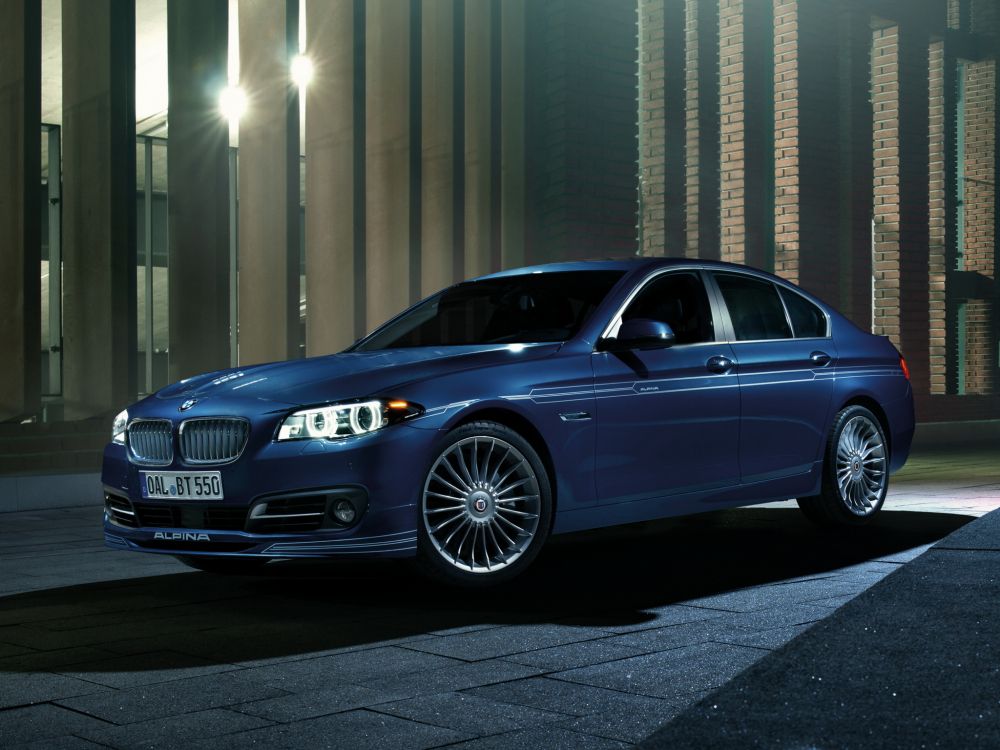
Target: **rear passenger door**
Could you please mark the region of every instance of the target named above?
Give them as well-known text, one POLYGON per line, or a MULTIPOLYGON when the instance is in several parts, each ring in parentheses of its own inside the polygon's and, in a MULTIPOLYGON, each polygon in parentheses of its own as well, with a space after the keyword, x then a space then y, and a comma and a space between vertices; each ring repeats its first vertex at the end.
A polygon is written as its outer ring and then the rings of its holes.
POLYGON ((741 399, 739 451, 741 484, 752 484, 809 472, 822 455, 829 423, 837 353, 832 342, 828 317, 820 308, 800 294, 765 277, 735 272, 715 271, 711 274, 728 315, 728 336, 737 360, 741 399))

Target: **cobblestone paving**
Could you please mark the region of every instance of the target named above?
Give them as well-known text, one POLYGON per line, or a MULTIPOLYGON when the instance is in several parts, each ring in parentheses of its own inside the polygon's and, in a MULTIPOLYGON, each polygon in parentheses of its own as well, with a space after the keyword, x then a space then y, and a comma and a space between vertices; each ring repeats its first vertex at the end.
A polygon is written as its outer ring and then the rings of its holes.
POLYGON ((98 509, 81 508, 0 515, 0 746, 77 747, 247 747, 429 748, 622 747, 637 742, 668 719, 860 593, 975 515, 1000 505, 1000 478, 994 453, 981 451, 918 456, 897 478, 885 512, 876 524, 848 537, 815 530, 785 503, 579 535, 555 541, 523 580, 488 592, 453 591, 430 585, 399 564, 286 564, 269 566, 266 576, 233 579, 189 571, 171 559, 111 551, 102 547, 98 509))

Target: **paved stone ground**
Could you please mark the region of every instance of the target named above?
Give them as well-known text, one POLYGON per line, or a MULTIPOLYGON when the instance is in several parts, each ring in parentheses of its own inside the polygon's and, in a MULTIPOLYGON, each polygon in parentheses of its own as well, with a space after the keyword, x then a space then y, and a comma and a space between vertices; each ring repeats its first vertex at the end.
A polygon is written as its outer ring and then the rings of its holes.
POLYGON ((266 576, 233 579, 191 572, 169 558, 108 551, 102 547, 96 508, 3 514, 0 524, 0 746, 56 747, 273 746, 430 748, 619 747, 634 743, 975 516, 1000 504, 1000 480, 995 450, 917 456, 896 481, 884 515, 875 524, 847 537, 815 530, 785 503, 579 535, 551 544, 530 575, 504 588, 473 593, 436 588, 398 564, 287 564, 270 566, 266 576))

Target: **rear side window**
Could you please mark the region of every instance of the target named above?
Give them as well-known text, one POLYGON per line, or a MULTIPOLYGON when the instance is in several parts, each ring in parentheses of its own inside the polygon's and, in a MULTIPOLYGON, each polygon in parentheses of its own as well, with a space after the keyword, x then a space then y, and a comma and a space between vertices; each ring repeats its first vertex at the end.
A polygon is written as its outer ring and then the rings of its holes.
POLYGON ((773 283, 737 274, 715 273, 714 276, 720 288, 731 318, 736 339, 741 341, 781 339, 791 338, 792 334, 778 290, 773 283))
POLYGON ((825 337, 827 333, 827 324, 826 317, 822 310, 814 304, 800 295, 785 288, 780 288, 780 292, 786 306, 795 337, 800 338, 825 337))

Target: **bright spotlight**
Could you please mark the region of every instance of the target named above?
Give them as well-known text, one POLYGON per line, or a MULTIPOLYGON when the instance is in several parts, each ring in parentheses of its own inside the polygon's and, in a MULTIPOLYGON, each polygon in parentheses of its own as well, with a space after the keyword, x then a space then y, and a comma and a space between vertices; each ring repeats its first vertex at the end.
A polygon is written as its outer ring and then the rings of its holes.
POLYGON ((228 86, 220 92, 219 102, 220 110, 223 116, 232 124, 238 122, 246 110, 247 105, 245 93, 239 86, 228 86))
POLYGON ((290 72, 292 81, 300 88, 305 88, 309 84, 313 77, 314 69, 312 62, 306 55, 295 55, 291 63, 290 72))

